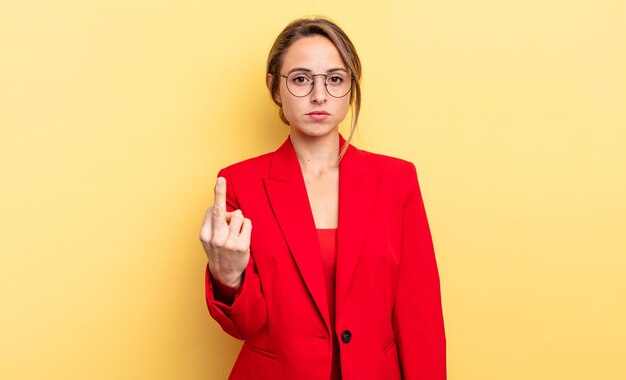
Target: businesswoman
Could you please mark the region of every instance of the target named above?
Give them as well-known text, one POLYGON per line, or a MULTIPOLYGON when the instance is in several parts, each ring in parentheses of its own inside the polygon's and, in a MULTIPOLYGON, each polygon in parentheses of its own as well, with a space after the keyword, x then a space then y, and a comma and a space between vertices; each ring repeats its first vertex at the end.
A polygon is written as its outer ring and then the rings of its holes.
POLYGON ((431 237, 414 165, 407 161, 361 150, 350 144, 359 113, 361 65, 353 44, 337 25, 325 19, 299 19, 288 25, 276 39, 268 58, 266 84, 283 120, 289 127, 289 136, 276 151, 236 163, 221 170, 216 181, 214 206, 207 210, 199 236, 208 257, 206 273, 206 300, 210 314, 225 332, 245 342, 230 374, 230 379, 342 379, 346 380, 381 379, 387 380, 404 379, 437 380, 446 379, 445 340, 438 275, 431 237), (353 110, 352 127, 347 141, 337 130, 352 106, 353 110))

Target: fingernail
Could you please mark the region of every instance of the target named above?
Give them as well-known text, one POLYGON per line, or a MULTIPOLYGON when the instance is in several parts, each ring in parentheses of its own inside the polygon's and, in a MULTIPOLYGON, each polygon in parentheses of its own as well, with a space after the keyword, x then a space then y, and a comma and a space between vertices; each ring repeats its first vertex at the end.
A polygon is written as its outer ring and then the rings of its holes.
POLYGON ((217 186, 219 187, 223 187, 225 184, 225 179, 222 177, 218 177, 217 180, 217 186))

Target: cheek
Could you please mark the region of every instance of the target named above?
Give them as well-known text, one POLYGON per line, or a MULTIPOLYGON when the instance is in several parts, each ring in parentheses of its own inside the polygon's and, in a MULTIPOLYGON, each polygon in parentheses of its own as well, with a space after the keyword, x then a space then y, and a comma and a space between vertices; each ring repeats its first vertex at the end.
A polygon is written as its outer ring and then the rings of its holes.
POLYGON ((295 116, 298 112, 297 111, 298 107, 296 102, 293 101, 293 99, 283 99, 282 105, 283 113, 285 117, 290 123, 290 124, 293 123, 295 116))
POLYGON ((346 116, 350 108, 350 105, 349 98, 345 99, 342 99, 342 100, 339 105, 337 110, 337 114, 341 117, 342 121, 346 116))

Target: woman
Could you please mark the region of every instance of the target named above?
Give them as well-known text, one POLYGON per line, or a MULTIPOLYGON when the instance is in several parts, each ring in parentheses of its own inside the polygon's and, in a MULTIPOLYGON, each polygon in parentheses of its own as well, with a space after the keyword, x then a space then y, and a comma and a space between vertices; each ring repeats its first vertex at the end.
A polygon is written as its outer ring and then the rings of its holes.
POLYGON ((276 151, 240 162, 221 170, 216 184, 214 206, 208 209, 199 235, 208 258, 206 274, 206 300, 210 314, 228 334, 245 341, 230 375, 230 379, 445 379, 445 341, 438 275, 431 238, 414 167, 410 162, 360 150, 349 144, 359 115, 361 65, 353 45, 339 26, 325 19, 300 19, 289 24, 277 38, 269 54, 266 83, 273 99, 280 109, 280 117, 289 127, 290 135, 276 151), (354 109, 352 128, 347 142, 337 130, 352 105, 354 109))

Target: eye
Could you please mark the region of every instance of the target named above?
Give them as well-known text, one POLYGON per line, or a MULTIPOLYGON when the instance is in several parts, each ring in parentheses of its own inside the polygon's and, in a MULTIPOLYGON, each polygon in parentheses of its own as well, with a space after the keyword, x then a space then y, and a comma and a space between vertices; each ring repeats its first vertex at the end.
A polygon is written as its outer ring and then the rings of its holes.
POLYGON ((293 84, 300 85, 304 85, 310 83, 310 78, 309 78, 306 76, 299 74, 301 75, 295 75, 291 76, 291 79, 290 79, 293 84))
POLYGON ((337 85, 339 85, 343 83, 344 82, 344 78, 342 76, 336 75, 334 75, 328 78, 328 84, 337 85))

